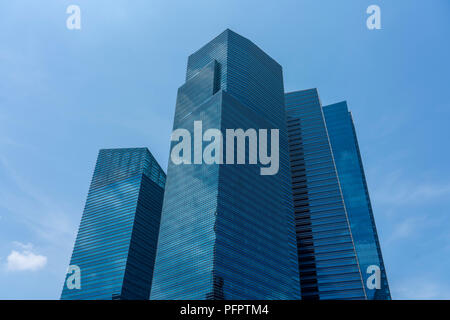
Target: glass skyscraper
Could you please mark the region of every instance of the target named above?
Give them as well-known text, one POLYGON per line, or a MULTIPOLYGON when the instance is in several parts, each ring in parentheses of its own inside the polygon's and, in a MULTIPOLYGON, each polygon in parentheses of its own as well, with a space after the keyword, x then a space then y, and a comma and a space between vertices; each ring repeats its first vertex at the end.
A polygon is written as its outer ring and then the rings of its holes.
POLYGON ((185 128, 194 136, 194 121, 202 121, 203 131, 214 127, 224 133, 226 129, 279 129, 279 172, 274 175, 260 175, 261 164, 248 164, 249 150, 246 150, 247 164, 181 164, 169 163, 155 268, 151 294, 151 299, 295 299, 300 296, 288 148, 284 102, 284 90, 281 66, 249 40, 227 29, 210 42, 189 57, 185 84, 179 87, 173 129, 185 128))
POLYGON ((167 179, 165 174, 147 148, 106 149, 100 150, 63 289, 60 299, 145 300, 203 300, 352 299, 387 300, 391 298, 352 116, 344 101, 323 108, 316 88, 285 93, 281 66, 251 41, 228 29, 188 57, 186 81, 178 90, 167 179), (219 132, 221 146, 210 153, 217 162, 204 159, 205 151, 219 138, 210 132, 219 132), (263 175, 272 164, 261 159, 278 158, 275 173, 263 175), (228 148, 230 131, 241 130, 243 137, 231 136, 232 148, 228 148), (80 270, 80 287, 73 286, 72 279, 80 270), (380 274, 379 287, 374 287, 374 276, 380 274), (189 139, 186 148, 178 148, 183 139, 189 139), (264 133, 268 134, 267 146, 261 139, 264 133), (279 133, 276 144, 272 131, 279 133), (179 151, 174 160, 173 151, 179 151))
POLYGON ((320 100, 316 89, 287 93, 285 97, 287 116, 287 124, 289 135, 290 155, 296 226, 300 279, 302 295, 302 299, 365 299, 366 295, 352 237, 344 202, 329 140, 325 121, 320 100))
POLYGON ((371 266, 377 266, 381 272, 381 289, 369 288, 366 286, 367 299, 379 299, 386 300, 391 298, 377 233, 364 172, 355 129, 352 117, 348 109, 346 101, 323 107, 326 124, 331 145, 348 216, 357 255, 364 281, 366 284, 368 277, 373 273, 366 270, 371 266))
POLYGON ((290 149, 290 155, 299 265, 302 299, 390 299, 390 295, 366 184, 354 128, 346 103, 341 103, 323 108, 316 88, 288 93, 285 95, 290 149), (381 289, 372 289, 367 286, 367 281, 372 272, 368 273, 368 266, 378 266, 381 271, 381 289))
POLYGON ((165 182, 165 174, 147 148, 129 148, 125 149, 108 149, 100 150, 70 263, 78 267, 81 272, 80 288, 69 288, 65 280, 61 298, 66 300, 115 299, 131 299, 144 300, 149 298, 159 229, 165 182))

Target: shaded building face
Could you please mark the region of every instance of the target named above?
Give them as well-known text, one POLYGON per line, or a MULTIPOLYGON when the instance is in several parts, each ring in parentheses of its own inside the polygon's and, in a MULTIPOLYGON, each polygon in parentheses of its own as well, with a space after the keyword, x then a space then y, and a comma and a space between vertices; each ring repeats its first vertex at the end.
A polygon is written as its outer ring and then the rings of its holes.
POLYGON ((335 164, 320 100, 316 89, 287 93, 285 97, 290 153, 290 159, 298 251, 298 258, 302 299, 366 299, 366 294, 359 266, 348 218, 335 164))
POLYGON ((327 128, 332 148, 336 166, 348 216, 359 264, 366 288, 367 299, 391 299, 389 288, 375 224, 360 153, 352 116, 348 109, 346 101, 323 107, 327 128), (379 267, 380 275, 380 285, 378 289, 375 283, 376 279, 371 280, 377 271, 379 267))
POLYGON ((165 181, 165 174, 151 154, 146 148, 134 148, 132 149, 110 149, 100 150, 77 236, 70 264, 74 274, 67 274, 62 293, 61 299, 100 299, 104 300, 117 299, 148 299, 150 293, 163 198, 165 181))
MULTIPOLYGON (((299 286, 288 156, 288 144, 285 119, 282 73, 281 66, 250 41, 228 29, 189 57, 185 84, 179 88, 173 129, 186 129, 194 136, 194 121, 201 121, 203 130, 218 129, 224 133, 228 129, 279 129, 279 170, 275 175, 260 175, 261 164, 208 164, 204 163, 178 164, 169 161, 167 180, 152 290, 151 299, 295 299, 299 297, 299 286)), ((244 153, 249 158, 249 149, 244 153)), ((192 155, 196 152, 192 146, 192 155)))

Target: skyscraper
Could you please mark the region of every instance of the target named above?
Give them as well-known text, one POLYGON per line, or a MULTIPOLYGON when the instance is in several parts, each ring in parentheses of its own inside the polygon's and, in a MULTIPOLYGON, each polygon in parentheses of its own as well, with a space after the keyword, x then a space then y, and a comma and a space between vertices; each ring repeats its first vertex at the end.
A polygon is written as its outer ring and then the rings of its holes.
POLYGON ((147 148, 133 148, 129 149, 108 149, 100 150, 75 244, 70 264, 80 269, 80 288, 70 287, 71 273, 67 275, 62 292, 61 299, 79 300, 96 299, 108 300, 115 299, 148 299, 150 293, 165 183, 165 174, 147 148))
POLYGON ((302 299, 366 299, 366 293, 356 253, 345 205, 330 143, 320 100, 316 89, 286 93, 285 98, 287 114, 287 126, 289 135, 290 157, 298 249, 299 269, 302 299))
POLYGON ((381 289, 371 288, 366 285, 366 293, 368 299, 391 299, 390 293, 373 214, 363 167, 354 125, 352 117, 348 109, 346 101, 323 107, 323 110, 327 128, 333 152, 338 175, 351 229, 356 251, 363 278, 365 284, 374 271, 366 271, 372 266, 379 267, 381 279, 381 289))
MULTIPOLYGON (((179 87, 173 129, 186 129, 194 136, 194 121, 202 121, 203 130, 218 129, 223 133, 227 129, 279 129, 279 169, 276 175, 260 175, 261 164, 211 164, 201 163, 179 164, 169 161, 166 189, 161 220, 160 234, 151 295, 151 299, 295 299, 299 297, 299 285, 289 166, 288 149, 284 104, 284 90, 281 66, 249 40, 228 29, 189 57, 185 84, 179 87)), ((201 155, 192 148, 195 157, 201 155)), ((247 161, 250 154, 246 149, 247 161)))

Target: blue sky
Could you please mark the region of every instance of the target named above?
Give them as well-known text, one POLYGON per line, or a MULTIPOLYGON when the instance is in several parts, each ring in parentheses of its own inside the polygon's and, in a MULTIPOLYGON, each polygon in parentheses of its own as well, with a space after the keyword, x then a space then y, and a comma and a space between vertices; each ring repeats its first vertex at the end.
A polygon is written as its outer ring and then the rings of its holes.
POLYGON ((169 143, 177 89, 184 81, 187 56, 228 27, 252 40, 283 66, 286 91, 317 87, 324 105, 346 99, 354 117, 393 299, 450 299, 450 214, 450 172, 448 168, 450 103, 450 4, 449 0, 417 1, 346 0, 270 1, 236 0, 152 1, 61 0, 33 1, 16 0, 0 2, 0 299, 54 299, 59 297, 98 151, 102 148, 147 146, 163 167, 167 166, 169 143), (381 30, 368 30, 366 8, 373 3, 381 7, 381 30), (81 7, 81 30, 68 30, 66 9, 72 3, 81 7))

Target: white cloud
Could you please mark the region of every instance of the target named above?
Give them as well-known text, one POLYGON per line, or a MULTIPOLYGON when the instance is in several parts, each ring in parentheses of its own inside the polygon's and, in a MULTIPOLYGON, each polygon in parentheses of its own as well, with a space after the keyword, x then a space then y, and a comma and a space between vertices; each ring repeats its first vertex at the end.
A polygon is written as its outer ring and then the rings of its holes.
POLYGON ((24 244, 18 242, 14 242, 14 244, 24 250, 20 251, 12 250, 7 259, 7 270, 12 271, 35 271, 43 268, 47 263, 47 257, 42 255, 36 254, 31 251, 33 247, 32 243, 24 244))

